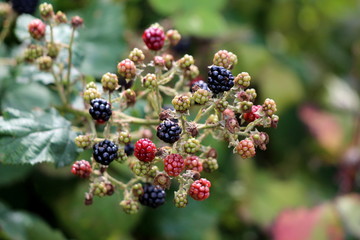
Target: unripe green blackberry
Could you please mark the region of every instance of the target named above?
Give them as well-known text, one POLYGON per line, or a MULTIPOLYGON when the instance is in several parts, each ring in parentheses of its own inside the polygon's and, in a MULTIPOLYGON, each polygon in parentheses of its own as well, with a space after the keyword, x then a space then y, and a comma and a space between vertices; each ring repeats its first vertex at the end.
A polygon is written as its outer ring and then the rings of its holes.
POLYGON ((139 64, 143 63, 144 59, 145 59, 145 55, 144 55, 143 51, 137 48, 135 48, 130 52, 129 57, 129 59, 135 63, 135 64, 139 64))
POLYGON ((208 102, 210 99, 212 95, 211 92, 207 91, 208 90, 202 89, 201 88, 197 90, 193 95, 193 99, 195 103, 202 105, 208 102))
MULTIPOLYGON (((219 120, 217 115, 216 114, 213 114, 209 115, 209 116, 206 121, 206 124, 216 124, 219 120)), ((224 111, 226 109, 225 107, 224 111)))
POLYGON ((89 89, 94 88, 92 89, 97 89, 97 86, 95 82, 89 82, 86 86, 86 90, 89 89))
POLYGON ((92 194, 96 196, 103 197, 107 195, 107 192, 108 190, 105 182, 95 182, 90 184, 90 188, 92 189, 92 194))
POLYGON ((85 148, 83 149, 90 147, 92 142, 91 136, 89 135, 80 135, 75 138, 75 144, 80 148, 85 148))
POLYGON ((60 49, 59 45, 55 43, 48 42, 46 45, 47 51, 47 55, 54 59, 55 58, 58 56, 60 49))
POLYGON ((191 80, 196 78, 199 74, 199 70, 197 66, 196 65, 192 65, 187 69, 185 69, 183 73, 186 78, 191 80))
POLYGON ((118 63, 117 68, 119 74, 129 80, 134 78, 136 75, 136 67, 134 63, 134 62, 129 59, 126 59, 118 63))
POLYGON ((239 113, 248 113, 252 111, 252 109, 253 103, 249 101, 243 101, 238 103, 236 108, 239 113))
POLYGON ((127 154, 125 153, 124 149, 118 149, 117 156, 118 156, 116 160, 116 161, 120 163, 124 163, 128 158, 127 154))
POLYGON ((103 75, 101 81, 104 91, 108 91, 111 92, 117 89, 119 85, 118 84, 118 78, 116 74, 110 73, 108 72, 103 75))
POLYGON ((136 176, 146 176, 148 175, 150 170, 151 170, 152 164, 149 164, 151 163, 135 160, 131 163, 131 169, 136 176))
POLYGON ((90 88, 86 90, 85 90, 83 94, 83 99, 88 103, 89 103, 94 99, 101 98, 101 93, 95 88, 90 88))
POLYGON ((219 168, 218 164, 217 159, 213 158, 206 158, 205 160, 204 158, 202 165, 203 163, 203 169, 205 172, 209 172, 209 173, 213 172, 219 168))
POLYGON ((183 191, 178 191, 174 193, 174 203, 177 208, 185 208, 187 205, 188 204, 187 193, 183 191))
POLYGON ((57 13, 55 15, 54 20, 55 18, 55 23, 59 24, 63 23, 67 23, 67 18, 66 14, 61 11, 57 11, 57 13))
POLYGON ((267 98, 264 102, 264 105, 263 103, 262 108, 266 115, 271 117, 277 110, 275 101, 272 99, 267 98))
POLYGON ((40 14, 43 19, 45 20, 49 20, 54 14, 53 8, 52 4, 47 3, 43 3, 39 5, 40 14))
POLYGON ((151 178, 155 178, 158 172, 159 172, 159 168, 155 165, 153 165, 150 167, 150 171, 149 169, 147 176, 151 178))
POLYGON ((38 58, 37 58, 36 62, 37 62, 38 67, 40 71, 49 71, 51 69, 52 65, 53 62, 51 57, 47 56, 42 56, 38 58))
POLYGON ((157 82, 156 75, 151 73, 148 73, 142 80, 143 87, 145 87, 145 88, 153 90, 156 89, 157 85, 157 82))
POLYGON ((228 104, 228 102, 226 100, 220 99, 219 100, 215 102, 215 109, 216 109, 220 112, 222 112, 227 108, 228 104))
POLYGON ((252 140, 248 139, 244 139, 239 142, 235 149, 238 154, 244 159, 254 157, 256 153, 254 144, 252 140))
POLYGON ((184 145, 184 151, 187 153, 191 154, 195 153, 199 150, 201 146, 199 141, 198 140, 194 138, 191 138, 187 140, 184 145))
POLYGON ((187 69, 192 65, 193 65, 195 61, 194 60, 193 56, 186 54, 182 58, 178 60, 178 64, 181 69, 187 69))
POLYGON ((142 195, 144 192, 144 190, 141 183, 136 183, 138 184, 135 184, 132 186, 131 191, 134 197, 138 197, 142 195))
POLYGON ((120 203, 120 205, 125 213, 128 214, 134 214, 138 213, 140 206, 139 202, 132 199, 127 199, 129 200, 122 200, 120 203))
POLYGON ((24 59, 28 62, 32 62, 38 58, 43 55, 43 48, 41 46, 32 44, 25 49, 24 54, 24 59))
POLYGON ((173 66, 174 57, 170 54, 166 54, 166 53, 161 56, 163 57, 165 64, 165 66, 169 71, 173 66))
POLYGON ((247 72, 243 72, 239 74, 235 77, 234 82, 236 87, 237 86, 244 89, 250 86, 251 81, 251 77, 247 72))
POLYGON ((166 32, 166 37, 169 41, 172 46, 174 46, 178 44, 181 39, 181 37, 180 33, 176 30, 171 29, 166 32))
POLYGON ((118 137, 118 141, 120 144, 124 144, 125 145, 131 142, 131 136, 129 132, 127 131, 123 131, 121 132, 120 132, 118 137))
POLYGON ((189 97, 186 95, 176 95, 172 101, 173 107, 174 105, 175 110, 181 113, 183 113, 187 111, 190 107, 191 106, 191 102, 190 97, 189 97))
POLYGON ((221 50, 214 54, 213 63, 214 65, 223 67, 227 69, 232 69, 235 64, 236 66, 238 59, 237 61, 237 56, 231 52, 229 52, 226 50, 221 50))
POLYGON ((248 88, 250 89, 246 89, 245 93, 249 96, 249 101, 255 102, 253 101, 256 99, 257 95, 256 90, 253 88, 248 88))

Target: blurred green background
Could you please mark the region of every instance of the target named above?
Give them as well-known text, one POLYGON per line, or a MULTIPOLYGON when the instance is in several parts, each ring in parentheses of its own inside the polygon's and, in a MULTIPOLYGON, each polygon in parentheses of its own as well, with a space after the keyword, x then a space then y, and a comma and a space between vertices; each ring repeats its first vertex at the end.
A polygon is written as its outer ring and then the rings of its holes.
MULTIPOLYGON (((186 53, 193 55, 202 77, 206 77, 206 67, 212 64, 213 54, 222 48, 237 54, 239 61, 233 71, 234 75, 243 71, 249 72, 252 77, 252 86, 257 89, 259 103, 268 97, 276 100, 280 120, 278 128, 269 130, 270 140, 267 151, 258 153, 253 160, 243 160, 228 149, 225 143, 219 144, 207 139, 218 151, 219 171, 204 176, 212 181, 211 197, 203 202, 191 201, 186 209, 176 209, 172 203, 172 192, 168 192, 167 204, 156 210, 143 208, 140 213, 134 216, 125 215, 118 205, 120 198, 118 194, 101 199, 96 199, 91 207, 83 204, 84 193, 87 189, 87 182, 72 176, 68 167, 56 168, 52 164, 26 165, 0 165, 0 239, 208 239, 243 239, 247 240, 264 239, 290 240, 303 239, 360 239, 360 217, 359 177, 360 159, 360 102, 359 98, 360 56, 360 2, 355 0, 195 0, 132 0, 126 1, 96 0, 53 0, 54 9, 66 12, 69 16, 78 15, 84 18, 85 25, 79 32, 78 46, 84 53, 79 69, 85 74, 98 79, 104 72, 115 71, 117 62, 125 58, 131 49, 142 44, 141 34, 151 23, 158 22, 167 29, 176 27, 182 35, 182 42, 173 50, 176 60, 186 53)), ((12 31, 1 47, 0 84, 0 99, 1 109, 8 107, 22 109, 30 107, 25 99, 37 97, 23 83, 16 69, 6 63, 4 59, 15 58, 23 46, 12 31)), ((50 104, 54 94, 44 87, 47 83, 39 76, 32 84, 50 104)), ((79 158, 90 156, 85 151, 79 158)))

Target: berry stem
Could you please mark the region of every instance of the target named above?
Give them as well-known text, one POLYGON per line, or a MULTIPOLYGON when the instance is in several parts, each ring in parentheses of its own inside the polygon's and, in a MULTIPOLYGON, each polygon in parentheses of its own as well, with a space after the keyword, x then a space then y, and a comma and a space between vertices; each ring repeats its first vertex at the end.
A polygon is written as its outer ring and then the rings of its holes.
POLYGON ((262 118, 258 118, 260 119, 257 119, 254 121, 248 124, 244 132, 245 133, 247 133, 251 131, 257 124, 262 123, 260 122, 264 120, 262 118))
MULTIPOLYGON (((72 50, 74 39, 75 32, 75 28, 72 28, 70 40, 69 44, 68 53, 68 63, 67 76, 66 80, 67 82, 67 86, 71 85, 70 84, 71 69, 72 63, 72 50)), ((70 89, 68 89, 68 94, 70 93, 70 89)))
POLYGON ((213 103, 212 105, 208 107, 205 111, 204 111, 203 107, 201 110, 200 108, 201 113, 200 116, 198 112, 198 114, 195 118, 194 121, 195 123, 199 121, 202 116, 204 116, 210 112, 215 106, 213 103))
POLYGON ((49 24, 50 32, 50 39, 51 43, 54 43, 54 39, 53 28, 53 24, 51 23, 49 24))
POLYGON ((130 123, 146 125, 158 125, 160 122, 160 120, 156 119, 144 119, 133 117, 121 112, 114 112, 116 111, 112 112, 116 114, 122 119, 115 119, 114 122, 122 124, 123 123, 130 123))
POLYGON ((56 88, 57 86, 58 93, 60 97, 64 107, 65 106, 67 105, 67 100, 65 94, 65 92, 63 86, 60 82, 57 75, 56 74, 52 66, 51 71, 51 73, 53 76, 55 82, 56 88))
POLYGON ((214 124, 199 124, 197 125, 197 129, 200 129, 198 130, 203 129, 215 128, 218 127, 220 124, 220 122, 218 122, 214 124))
POLYGON ((125 190, 127 188, 127 184, 125 184, 122 182, 116 179, 110 175, 106 172, 104 172, 104 177, 106 178, 113 183, 119 186, 120 189, 125 190))

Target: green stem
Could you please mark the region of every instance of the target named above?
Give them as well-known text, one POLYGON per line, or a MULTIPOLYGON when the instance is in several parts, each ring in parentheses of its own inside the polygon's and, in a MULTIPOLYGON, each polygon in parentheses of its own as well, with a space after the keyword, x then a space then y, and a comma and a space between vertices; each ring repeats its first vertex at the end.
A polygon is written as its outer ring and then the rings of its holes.
POLYGON ((127 184, 125 184, 122 182, 116 179, 110 175, 106 172, 105 171, 104 176, 113 183, 119 186, 120 189, 125 190, 127 188, 127 184))
POLYGON ((160 120, 156 119, 144 119, 133 117, 121 112, 114 112, 114 114, 118 115, 120 118, 120 120, 116 120, 115 118, 114 122, 121 123, 132 123, 136 124, 151 125, 158 125, 160 122, 160 120))
POLYGON ((194 122, 198 122, 202 116, 204 116, 209 113, 213 108, 214 110, 215 104, 212 104, 212 105, 208 107, 204 112, 203 109, 200 109, 200 110, 194 120, 194 122))
POLYGON ((67 101, 64 90, 63 86, 60 82, 53 68, 51 68, 51 72, 53 76, 58 93, 64 106, 68 105, 67 104, 67 101))
POLYGON ((75 28, 73 28, 71 34, 69 45, 68 52, 68 65, 66 81, 68 88, 67 90, 68 94, 71 92, 69 88, 70 84, 71 69, 72 63, 72 50, 74 39, 75 32, 75 28))
POLYGON ((219 126, 221 124, 218 122, 214 124, 198 124, 197 130, 198 128, 198 130, 203 129, 215 128, 219 126))
POLYGON ((53 31, 53 27, 52 23, 49 24, 50 30, 50 37, 51 43, 54 43, 54 36, 53 31))

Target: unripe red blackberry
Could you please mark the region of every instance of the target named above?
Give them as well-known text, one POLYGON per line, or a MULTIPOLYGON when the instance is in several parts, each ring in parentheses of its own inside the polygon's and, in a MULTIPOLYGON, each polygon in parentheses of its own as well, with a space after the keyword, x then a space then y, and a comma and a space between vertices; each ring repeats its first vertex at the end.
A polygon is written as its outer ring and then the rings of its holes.
POLYGON ((53 62, 51 57, 47 56, 42 56, 36 59, 36 60, 38 67, 40 71, 50 71, 53 62))
POLYGON ((75 144, 80 148, 84 148, 84 149, 89 147, 90 145, 91 147, 92 140, 90 135, 80 135, 75 138, 75 144))
POLYGON ((162 55, 163 58, 165 63, 165 68, 166 66, 167 70, 169 70, 173 67, 174 57, 170 54, 165 53, 165 54, 162 55))
POLYGON ((39 8, 41 17, 45 20, 49 20, 54 14, 53 8, 52 4, 47 3, 44 3, 40 4, 39 8))
POLYGON ((32 14, 36 11, 37 3, 38 5, 38 0, 11 0, 11 5, 15 12, 19 13, 20 14, 24 14, 24 13, 28 14, 32 14))
POLYGON ((239 87, 244 89, 250 86, 251 81, 251 77, 247 72, 243 72, 239 74, 235 77, 234 82, 236 86, 240 86, 239 87))
POLYGON ((200 157, 194 156, 188 156, 185 160, 185 168, 186 170, 190 170, 199 172, 199 173, 203 171, 203 165, 199 158, 200 157))
POLYGON ((185 168, 185 164, 184 160, 180 154, 169 154, 164 160, 164 169, 169 176, 177 177, 185 168))
POLYGON ((235 149, 236 149, 237 153, 244 159, 254 157, 256 153, 254 143, 249 139, 244 139, 239 142, 235 149))
POLYGON ((193 95, 193 99, 195 103, 202 105, 206 104, 210 99, 212 95, 211 92, 204 89, 198 89, 193 95))
POLYGON ((131 141, 131 136, 129 132, 127 131, 121 131, 119 134, 118 138, 118 142, 121 144, 125 144, 125 145, 130 143, 131 141))
POLYGON ((82 26, 83 24, 83 20, 82 18, 78 16, 74 16, 73 18, 72 16, 71 23, 72 27, 74 28, 78 28, 82 26))
POLYGON ((193 154, 197 152, 197 150, 198 152, 201 146, 200 143, 197 139, 193 138, 190 138, 185 142, 184 146, 184 150, 186 153, 193 154))
POLYGON ((83 94, 83 99, 88 103, 90 103, 92 100, 101 98, 101 93, 96 89, 98 88, 90 88, 86 90, 85 90, 83 94))
POLYGON ((214 65, 223 67, 227 69, 232 69, 235 64, 236 66, 238 59, 237 61, 237 56, 231 52, 229 52, 226 50, 220 50, 216 53, 215 54, 213 59, 213 63, 214 65))
POLYGON ((128 58, 136 64, 141 64, 145 60, 145 56, 142 50, 138 49, 139 48, 134 48, 130 53, 128 58))
POLYGON ((180 34, 177 30, 171 29, 166 32, 166 36, 172 46, 174 46, 178 44, 181 39, 181 35, 180 34))
POLYGON ((111 92, 115 90, 119 87, 118 82, 118 78, 116 74, 110 73, 109 72, 105 74, 102 77, 101 81, 104 91, 108 91, 111 92))
POLYGON ((183 73, 184 77, 191 80, 197 78, 199 74, 199 70, 197 66, 195 65, 191 65, 189 68, 184 70, 183 73))
POLYGON ((59 24, 63 23, 67 23, 67 18, 66 14, 61 11, 57 11, 57 13, 56 13, 54 18, 56 23, 59 24))
POLYGON ((32 44, 25 49, 24 55, 24 59, 29 62, 32 62, 38 58, 43 55, 43 48, 41 46, 32 44))
POLYGON ((155 144, 149 139, 145 138, 141 138, 143 139, 139 139, 135 144, 135 148, 134 153, 135 157, 144 162, 151 162, 155 158, 156 148, 155 144))
POLYGON ((266 115, 271 117, 277 110, 275 101, 272 99, 267 98, 264 102, 263 106, 262 104, 262 109, 266 115))
POLYGON ((134 63, 134 62, 129 59, 126 59, 118 63, 117 68, 119 74, 129 80, 134 78, 136 75, 136 67, 134 63))
POLYGON ((85 160, 79 160, 81 161, 76 161, 72 166, 71 172, 75 175, 76 175, 82 178, 88 178, 90 175, 92 171, 92 168, 89 162, 85 160))
POLYGON ((161 49, 162 48, 164 44, 165 36, 163 29, 160 27, 151 26, 145 30, 142 36, 144 42, 148 48, 148 49, 156 51, 161 49))
POLYGON ((164 204, 165 202, 165 196, 166 196, 165 192, 161 187, 152 185, 153 184, 146 184, 143 186, 144 192, 144 194, 139 197, 139 202, 143 205, 154 208, 156 208, 164 204))
POLYGON ((148 73, 142 80, 143 87, 145 87, 145 88, 153 90, 156 89, 157 85, 157 82, 156 75, 151 73, 148 73))
POLYGON ((103 123, 109 120, 112 114, 111 106, 106 100, 97 98, 98 99, 95 99, 91 100, 90 104, 91 106, 89 110, 89 112, 93 119, 97 121, 99 123, 103 123))
POLYGON ((213 65, 213 66, 210 67, 208 74, 208 86, 213 93, 216 94, 228 91, 234 86, 234 78, 231 72, 223 67, 213 65))
POLYGON ((120 205, 125 213, 128 214, 134 214, 138 213, 140 205, 139 202, 132 199, 127 199, 129 200, 122 200, 120 203, 120 205))
POLYGON ((186 54, 182 57, 182 58, 178 60, 178 64, 180 68, 184 70, 189 68, 191 68, 189 67, 195 63, 193 56, 186 54))
POLYGON ((39 40, 43 38, 45 36, 46 26, 44 22, 43 22, 39 19, 35 19, 31 21, 28 26, 28 30, 32 38, 36 39, 34 40, 39 40))
POLYGON ((47 54, 47 55, 54 59, 55 58, 58 56, 60 50, 60 46, 58 44, 49 42, 46 44, 47 54))
POLYGON ((105 140, 101 142, 94 145, 93 148, 93 156, 96 162, 97 162, 103 165, 109 165, 113 160, 117 159, 118 155, 117 156, 118 148, 116 145, 116 144, 109 140, 105 140))
POLYGON ((206 158, 208 159, 204 159, 202 165, 203 163, 203 168, 205 172, 209 172, 210 173, 215 171, 219 168, 218 163, 216 158, 206 158))
POLYGON ((186 95, 176 95, 172 101, 173 107, 174 105, 175 110, 181 113, 183 113, 187 111, 190 107, 191 106, 191 102, 190 98, 186 95))
POLYGON ((163 141, 167 143, 171 143, 171 144, 179 140, 180 139, 180 135, 182 131, 182 130, 178 123, 175 122, 171 120, 165 120, 159 124, 157 128, 157 137, 163 141))
POLYGON ((210 196, 210 192, 211 182, 204 178, 201 178, 201 179, 194 181, 191 185, 189 189, 189 195, 194 199, 198 201, 201 201, 206 199, 210 196))
POLYGON ((251 112, 246 113, 245 112, 242 116, 244 120, 248 122, 252 122, 256 119, 260 118, 260 114, 259 112, 262 108, 262 106, 260 105, 253 105, 251 109, 251 112))
POLYGON ((182 191, 178 191, 174 193, 175 197, 174 195, 174 203, 177 208, 185 208, 187 205, 188 204, 187 193, 182 191))

